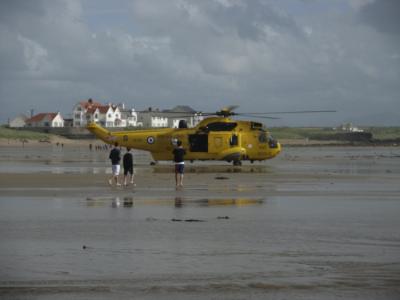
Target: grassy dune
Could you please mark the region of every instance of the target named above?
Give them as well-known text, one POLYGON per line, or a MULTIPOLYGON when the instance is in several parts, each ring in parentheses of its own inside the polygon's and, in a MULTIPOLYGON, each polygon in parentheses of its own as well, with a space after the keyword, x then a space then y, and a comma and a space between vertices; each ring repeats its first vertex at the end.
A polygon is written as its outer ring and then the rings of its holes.
POLYGON ((336 134, 337 132, 333 130, 330 128, 311 128, 289 127, 275 127, 273 128, 269 128, 270 133, 276 138, 279 139, 306 139, 304 138, 312 139, 316 138, 320 136, 327 136, 336 134))
POLYGON ((400 127, 371 127, 367 128, 367 126, 364 130, 372 133, 374 138, 377 139, 382 140, 395 139, 399 139, 400 137, 400 127))
POLYGON ((0 138, 3 139, 24 140, 32 140, 49 139, 50 135, 48 134, 37 132, 26 130, 21 130, 6 128, 5 126, 1 126, 0 129, 0 138))
MULTIPOLYGON (((339 132, 329 128, 311 128, 289 127, 273 127, 268 129, 274 137, 278 139, 306 139, 304 138, 313 139, 319 139, 322 137, 327 137, 332 136, 332 138, 339 132)), ((383 140, 400 139, 400 127, 365 127, 362 128, 365 132, 369 132, 373 134, 373 139, 378 140, 383 140)))

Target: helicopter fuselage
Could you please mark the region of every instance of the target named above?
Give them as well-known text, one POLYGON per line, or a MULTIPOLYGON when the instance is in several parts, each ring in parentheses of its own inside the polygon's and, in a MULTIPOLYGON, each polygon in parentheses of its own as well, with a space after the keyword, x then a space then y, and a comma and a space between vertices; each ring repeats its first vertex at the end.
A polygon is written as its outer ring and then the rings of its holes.
POLYGON ((145 130, 121 131, 109 131, 102 127, 94 123, 90 123, 86 128, 98 138, 109 144, 117 142, 120 146, 143 150, 151 152, 152 156, 155 161, 166 160, 172 160, 173 156, 172 152, 178 140, 182 141, 182 145, 186 150, 185 160, 221 160, 231 162, 239 162, 243 160, 258 161, 269 159, 274 157, 280 153, 281 147, 279 143, 271 137, 271 136, 261 123, 249 121, 235 120, 225 117, 211 117, 205 119, 193 128, 168 128, 145 130))

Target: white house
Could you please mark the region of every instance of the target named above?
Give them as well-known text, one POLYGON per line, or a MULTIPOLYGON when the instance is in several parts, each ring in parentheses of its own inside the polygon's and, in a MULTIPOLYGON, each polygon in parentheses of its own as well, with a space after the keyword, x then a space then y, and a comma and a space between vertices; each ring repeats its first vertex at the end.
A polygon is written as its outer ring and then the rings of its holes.
POLYGON ((119 106, 108 104, 109 105, 104 105, 91 99, 80 102, 76 104, 73 110, 73 127, 82 127, 86 126, 89 122, 94 122, 106 127, 126 127, 129 123, 134 123, 133 120, 137 121, 137 117, 136 113, 130 113, 130 120, 125 119, 121 111, 119 106))
POLYGON ((165 110, 161 111, 157 109, 148 108, 149 109, 138 114, 138 122, 142 123, 144 128, 145 127, 149 128, 154 127, 167 127, 178 128, 181 120, 185 121, 188 127, 194 127, 204 119, 201 113, 198 113, 189 106, 179 105, 170 110, 165 110))
POLYGON ((179 123, 182 119, 183 120, 185 121, 188 127, 194 127, 204 119, 204 117, 200 114, 202 113, 198 113, 190 107, 188 106, 183 105, 179 105, 170 110, 164 110, 163 113, 169 116, 168 126, 173 128, 177 128, 179 127, 179 123))
POLYGON ((131 110, 121 110, 121 113, 122 127, 134 127, 138 126, 138 117, 137 112, 133 109, 129 109, 131 110))
POLYGON ((26 120, 26 126, 29 127, 64 127, 64 120, 60 113, 58 112, 56 113, 40 113, 26 120))
POLYGON ((86 113, 86 123, 94 122, 106 127, 124 127, 125 122, 121 119, 122 117, 119 107, 108 105, 104 105, 106 106, 101 106, 89 108, 86 113))
POLYGON ((338 130, 349 132, 364 132, 364 130, 354 126, 353 125, 352 123, 343 123, 345 124, 341 124, 337 129, 338 130))
POLYGON ((9 125, 10 128, 20 128, 26 126, 26 122, 29 118, 26 116, 22 114, 21 114, 17 116, 12 120, 10 120, 8 125, 9 125))
POLYGON ((138 121, 143 124, 142 125, 143 127, 150 128, 156 127, 157 128, 164 127, 168 127, 168 117, 164 114, 158 110, 154 110, 149 109, 148 111, 141 112, 138 116, 138 121))
POLYGON ((89 99, 86 101, 82 101, 76 104, 73 109, 73 115, 72 113, 73 121, 73 127, 83 127, 87 125, 87 121, 91 118, 86 115, 88 110, 92 110, 98 107, 102 106, 104 105, 100 103, 92 100, 93 99, 89 99))

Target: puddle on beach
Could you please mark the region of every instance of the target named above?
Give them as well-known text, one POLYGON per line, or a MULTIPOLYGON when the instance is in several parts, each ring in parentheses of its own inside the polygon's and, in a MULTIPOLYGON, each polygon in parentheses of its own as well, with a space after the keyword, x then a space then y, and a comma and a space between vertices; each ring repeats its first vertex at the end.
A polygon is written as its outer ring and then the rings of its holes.
POLYGON ((86 197, 86 203, 87 207, 111 207, 118 208, 120 207, 131 208, 135 206, 173 206, 177 208, 187 206, 199 206, 203 207, 220 206, 235 206, 237 207, 263 204, 265 199, 259 198, 202 198, 196 199, 178 196, 174 198, 156 199, 151 198, 147 199, 141 198, 136 198, 132 196, 100 197, 86 197))

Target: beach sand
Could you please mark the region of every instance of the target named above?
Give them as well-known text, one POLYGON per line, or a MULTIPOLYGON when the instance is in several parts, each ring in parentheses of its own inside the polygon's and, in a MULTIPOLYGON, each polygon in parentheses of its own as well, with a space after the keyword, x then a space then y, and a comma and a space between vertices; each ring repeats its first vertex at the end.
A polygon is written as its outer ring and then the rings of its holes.
POLYGON ((400 210, 400 149, 395 147, 286 147, 280 156, 270 161, 234 167, 224 162, 203 162, 187 163, 183 189, 176 190, 172 164, 167 161, 150 167, 151 158, 147 153, 135 151, 135 186, 121 187, 109 186, 110 169, 107 150, 89 151, 87 140, 58 146, 28 143, 24 148, 17 144, 0 147, 0 237, 0 295, 2 299, 178 299, 338 299, 398 299, 400 295, 400 221, 398 217, 400 210))

